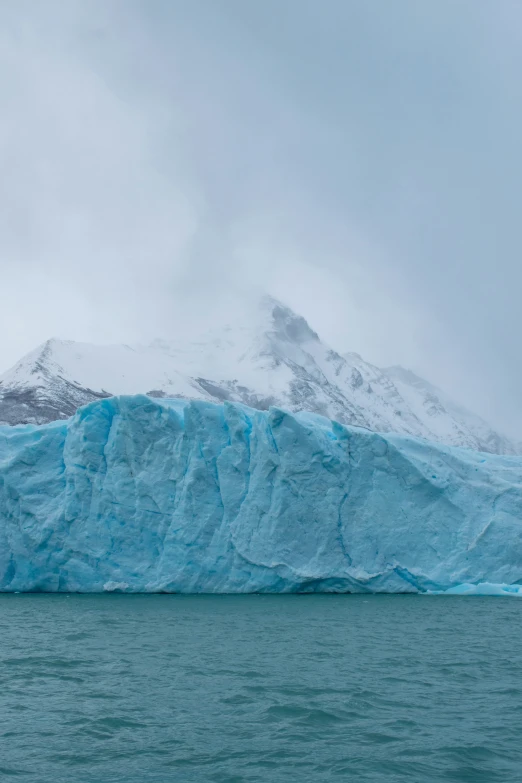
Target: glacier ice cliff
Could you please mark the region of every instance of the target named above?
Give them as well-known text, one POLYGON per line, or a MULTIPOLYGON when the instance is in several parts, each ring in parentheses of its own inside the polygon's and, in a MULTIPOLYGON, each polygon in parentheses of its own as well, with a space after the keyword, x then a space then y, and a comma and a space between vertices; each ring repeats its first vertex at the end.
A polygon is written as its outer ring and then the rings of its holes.
POLYGON ((38 426, 0 427, 0 591, 96 591, 212 593, 280 592, 480 592, 480 583, 488 583, 487 592, 517 593, 522 582, 522 458, 479 453, 398 435, 383 435, 333 422, 312 414, 292 414, 276 408, 261 412, 238 404, 157 400, 138 396, 101 399, 79 409, 71 419, 38 426))

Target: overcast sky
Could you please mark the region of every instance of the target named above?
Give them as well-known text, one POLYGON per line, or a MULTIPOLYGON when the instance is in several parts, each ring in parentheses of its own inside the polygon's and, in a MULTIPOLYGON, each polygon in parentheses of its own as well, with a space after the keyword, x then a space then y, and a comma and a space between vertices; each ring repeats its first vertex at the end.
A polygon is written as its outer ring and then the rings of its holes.
POLYGON ((195 321, 213 322, 251 290, 267 290, 303 314, 324 339, 339 351, 353 350, 379 365, 400 363, 420 372, 512 434, 522 435, 522 271, 521 254, 522 154, 522 5, 516 0, 93 0, 0 0, 0 371, 50 336, 97 342, 140 342, 194 328, 195 321))

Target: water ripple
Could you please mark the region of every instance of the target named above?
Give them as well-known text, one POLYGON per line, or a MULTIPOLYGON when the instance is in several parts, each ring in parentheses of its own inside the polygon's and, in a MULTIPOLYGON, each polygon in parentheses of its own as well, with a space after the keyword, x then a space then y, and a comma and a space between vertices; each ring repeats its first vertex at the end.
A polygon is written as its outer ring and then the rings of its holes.
POLYGON ((0 595, 0 776, 3 783, 22 779, 35 783, 193 783, 322 783, 350 779, 359 783, 522 783, 522 753, 519 738, 522 717, 522 603, 483 598, 442 597, 428 600, 413 596, 248 596, 240 597, 0 595))

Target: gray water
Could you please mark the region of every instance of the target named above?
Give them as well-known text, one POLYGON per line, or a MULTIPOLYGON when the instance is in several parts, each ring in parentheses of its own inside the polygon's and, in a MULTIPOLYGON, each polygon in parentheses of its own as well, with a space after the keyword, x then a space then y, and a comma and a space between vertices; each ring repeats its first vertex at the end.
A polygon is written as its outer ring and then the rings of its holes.
POLYGON ((180 781, 320 783, 337 780, 378 783, 443 781, 479 783, 522 781, 522 601, 518 599, 398 596, 256 596, 234 597, 0 595, 0 780, 38 783, 163 783, 180 781))

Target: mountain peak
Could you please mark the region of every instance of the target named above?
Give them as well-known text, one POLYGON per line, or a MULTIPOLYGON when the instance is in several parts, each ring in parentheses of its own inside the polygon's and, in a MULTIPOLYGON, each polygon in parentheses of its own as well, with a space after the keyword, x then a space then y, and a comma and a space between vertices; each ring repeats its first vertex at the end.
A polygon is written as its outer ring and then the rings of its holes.
POLYGON ((312 330, 307 321, 301 316, 297 314, 289 307, 277 299, 270 295, 266 294, 260 298, 260 309, 269 316, 271 320, 270 329, 279 339, 298 344, 302 344, 311 341, 320 341, 316 332, 312 330))
POLYGON ((410 371, 396 366, 382 371, 354 353, 342 356, 326 346, 304 318, 276 298, 265 294, 253 302, 243 301, 243 317, 234 309, 235 320, 203 333, 183 333, 173 340, 157 340, 149 345, 96 345, 51 339, 26 356, 0 378, 0 424, 41 423, 70 416, 79 406, 99 397, 142 393, 162 397, 240 402, 264 410, 273 405, 293 411, 310 411, 340 422, 383 432, 392 431, 474 449, 502 453, 516 453, 517 447, 476 416, 455 404, 444 394, 410 371))

